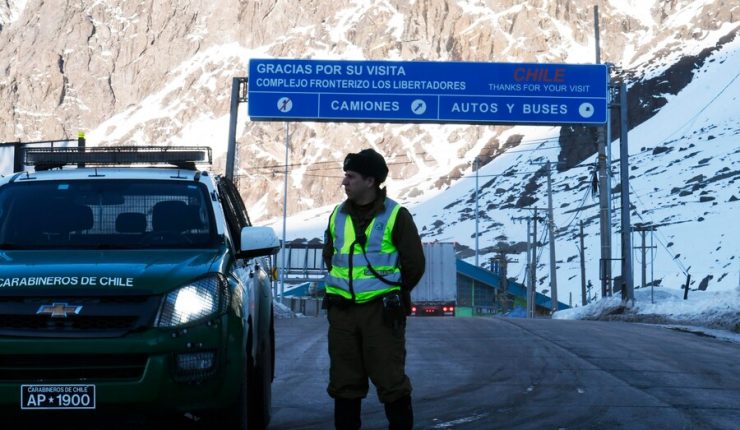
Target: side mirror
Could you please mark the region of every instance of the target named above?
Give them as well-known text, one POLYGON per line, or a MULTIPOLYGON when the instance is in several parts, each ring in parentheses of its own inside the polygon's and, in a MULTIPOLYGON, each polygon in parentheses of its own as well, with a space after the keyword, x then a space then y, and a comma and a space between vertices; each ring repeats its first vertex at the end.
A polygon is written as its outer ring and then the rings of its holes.
POLYGON ((280 249, 280 242, 276 235, 271 227, 262 227, 248 226, 241 229, 240 253, 236 256, 240 258, 249 258, 277 254, 280 249))

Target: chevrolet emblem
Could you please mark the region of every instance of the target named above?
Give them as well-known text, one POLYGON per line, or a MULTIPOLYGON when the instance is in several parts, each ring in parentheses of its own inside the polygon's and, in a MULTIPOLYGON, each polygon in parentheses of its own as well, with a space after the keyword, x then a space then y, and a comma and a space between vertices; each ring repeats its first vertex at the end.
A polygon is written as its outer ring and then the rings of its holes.
POLYGON ((53 318, 67 318, 69 314, 78 315, 82 309, 82 306, 78 306, 70 305, 66 303, 54 303, 51 305, 43 305, 39 307, 36 313, 38 315, 49 315, 53 318))

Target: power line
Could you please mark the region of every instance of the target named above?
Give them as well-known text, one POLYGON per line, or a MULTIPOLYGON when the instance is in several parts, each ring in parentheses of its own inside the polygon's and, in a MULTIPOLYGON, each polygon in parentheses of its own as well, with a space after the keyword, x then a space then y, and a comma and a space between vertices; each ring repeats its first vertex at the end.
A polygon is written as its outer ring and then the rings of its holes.
MULTIPOLYGON (((330 168, 332 170, 340 169, 343 161, 334 160, 336 161, 322 161, 299 163, 291 163, 286 166, 291 167, 314 166, 318 164, 339 164, 339 166, 330 168)), ((556 149, 561 148, 558 146, 529 149, 514 151, 508 151, 502 152, 496 155, 526 152, 531 152, 549 149, 556 149)), ((250 168, 260 170, 265 169, 285 168, 285 164, 273 164, 275 165, 254 166, 250 168)), ((389 165, 394 165, 415 164, 416 160, 410 160, 408 161, 394 161, 386 163, 389 165)), ((436 158, 422 158, 422 161, 436 161, 436 158)), ((420 156, 427 156, 431 154, 424 152, 414 154, 420 156)), ((324 170, 326 169, 306 169, 311 171, 324 170)))
MULTIPOLYGON (((543 147, 528 149, 501 152, 496 155, 541 151, 539 150, 558 149, 562 147, 558 146, 553 146, 551 147, 543 147)), ((290 167, 314 166, 318 164, 341 164, 341 161, 317 161, 309 163, 293 163, 286 165, 290 167)), ((530 175, 537 172, 518 172, 515 173, 479 175, 479 177, 491 177, 521 175, 530 175)), ((254 166, 252 169, 258 170, 284 168, 287 167, 283 164, 275 164, 277 165, 254 166)), ((386 163, 389 165, 401 165, 416 164, 417 160, 410 160, 408 161, 397 161, 386 163)), ((306 169, 306 171, 315 172, 340 169, 342 167, 338 166, 336 167, 326 168, 306 169)), ((446 175, 442 178, 455 179, 466 179, 471 177, 467 175, 454 176, 446 175)), ((589 164, 572 166, 568 170, 580 168, 589 168, 593 164, 589 164)), ((636 157, 653 149, 646 149, 635 154, 631 154, 630 157, 636 157)), ((337 178, 344 176, 328 175, 324 176, 318 175, 311 175, 317 177, 337 178)), ((437 160, 434 158, 422 158, 422 161, 429 162, 437 160)), ((424 152, 420 152, 415 155, 424 156, 431 155, 424 152)), ((618 163, 620 159, 614 159, 612 163, 618 163)), ((616 180, 615 175, 611 175, 612 181, 616 180)))
MULTIPOLYGON (((688 271, 678 259, 672 254, 668 248, 663 242, 659 236, 656 238, 666 252, 671 258, 671 259, 677 266, 681 270, 684 275, 688 275, 688 271)), ((630 185, 631 192, 636 195, 638 201, 643 207, 647 207, 636 193, 632 187, 632 185, 630 185)), ((642 216, 639 211, 636 211, 637 216, 646 224, 649 224, 642 216)), ((650 224, 655 224, 652 220, 648 220, 650 224)), ((656 230, 658 235, 663 234, 660 231, 656 230)))
POLYGON ((736 73, 736 74, 715 96, 694 115, 687 121, 683 127, 678 128, 661 142, 661 144, 667 142, 669 138, 676 134, 678 132, 692 126, 697 117, 702 113, 721 96, 738 77, 740 73, 736 73))
MULTIPOLYGON (((654 146, 655 147, 669 142, 669 139, 681 131, 690 127, 696 119, 702 113, 719 98, 740 75, 740 73, 737 73, 721 90, 694 115, 686 121, 684 126, 677 128, 665 138, 654 146)), ((630 158, 653 150, 652 148, 648 148, 632 155, 631 153, 630 158)), ((612 163, 617 163, 620 159, 612 159, 612 163)), ((687 136, 682 136, 678 139, 686 137, 687 136)))
MULTIPOLYGON (((298 167, 324 165, 337 165, 329 168, 310 168, 305 171, 321 171, 342 169, 343 160, 330 160, 328 161, 322 161, 291 163, 287 164, 287 167, 298 167)), ((555 146, 547 146, 528 149, 512 150, 507 150, 494 154, 497 156, 509 154, 523 153, 554 149, 562 149, 561 145, 555 146)), ((559 142, 559 137, 535 139, 518 144, 518 145, 511 148, 517 148, 521 146, 540 144, 551 142, 559 142)), ((253 166, 250 168, 256 170, 286 168, 286 164, 271 164, 273 165, 253 166)), ((437 160, 425 151, 413 154, 422 157, 420 161, 431 162, 437 160)), ((415 164, 420 160, 409 160, 407 161, 393 161, 386 164, 390 165, 402 165, 415 164)), ((630 158, 652 151, 651 147, 644 150, 630 155, 630 158)), ((579 168, 589 168, 593 163, 588 164, 571 166, 568 170, 579 168)), ((464 175, 460 176, 445 176, 445 178, 454 179, 468 178, 464 175)), ((502 175, 479 175, 479 177, 490 177, 503 176, 502 175)), ((612 159, 612 164, 619 163, 620 159, 612 159)), ((411 157, 407 154, 401 154, 396 157, 411 157)), ((332 175, 327 175, 326 178, 335 178, 338 176, 332 175)), ((612 181, 616 180, 615 175, 610 175, 612 181)), ((519 174, 533 174, 531 173, 516 173, 519 174)), ((316 177, 322 177, 317 174, 316 177)))
POLYGON ((580 215, 581 211, 585 205, 585 203, 588 197, 591 193, 590 187, 586 186, 585 191, 578 208, 576 210, 573 217, 563 229, 559 228, 559 230, 567 230, 572 224, 580 215))
MULTIPOLYGON (((547 137, 549 138, 532 139, 520 142, 514 146, 510 146, 510 148, 516 148, 522 146, 535 145, 550 142, 559 142, 560 138, 558 137, 547 137)), ((309 163, 291 163, 286 166, 290 167, 297 167, 309 165, 324 164, 342 164, 344 160, 330 160, 328 161, 317 161, 309 163)), ((544 149, 556 149, 561 147, 557 146, 553 147, 527 149, 516 151, 503 151, 499 153, 499 155, 507 153, 529 152, 544 149)), ((273 164, 275 165, 253 166, 250 168, 254 169, 261 169, 284 168, 286 164, 273 164)), ((413 155, 422 156, 430 155, 425 151, 416 153, 413 155)), ((404 164, 413 163, 413 161, 409 161, 407 162, 399 162, 387 163, 390 164, 404 164)), ((400 154, 396 157, 409 157, 409 154, 400 154)), ((434 161, 433 157, 432 159, 426 159, 423 161, 434 161)), ((507 144, 505 142, 502 146, 506 149, 507 144)))

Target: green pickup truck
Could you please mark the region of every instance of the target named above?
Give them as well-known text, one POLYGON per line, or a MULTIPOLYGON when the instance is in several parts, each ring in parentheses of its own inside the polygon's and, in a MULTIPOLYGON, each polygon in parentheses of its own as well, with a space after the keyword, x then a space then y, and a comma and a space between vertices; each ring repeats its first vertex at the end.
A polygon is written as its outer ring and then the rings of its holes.
POLYGON ((280 243, 271 228, 252 226, 243 203, 230 179, 197 169, 195 162, 210 162, 210 148, 108 148, 27 150, 25 158, 36 169, 0 178, 0 415, 71 417, 110 412, 192 415, 216 420, 222 428, 261 429, 269 424, 274 370, 274 332, 269 255, 276 253, 280 243), (141 164, 173 167, 133 167, 141 164))

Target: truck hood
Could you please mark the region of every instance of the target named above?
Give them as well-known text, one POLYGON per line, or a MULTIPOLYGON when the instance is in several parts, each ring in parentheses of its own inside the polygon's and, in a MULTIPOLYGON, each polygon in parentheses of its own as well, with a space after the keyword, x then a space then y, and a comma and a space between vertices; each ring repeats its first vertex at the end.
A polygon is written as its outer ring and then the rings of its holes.
POLYGON ((226 255, 225 248, 214 249, 138 250, 68 250, 0 251, 0 293, 25 289, 105 289, 124 289, 130 292, 159 293, 165 292, 219 269, 222 265, 226 255))

